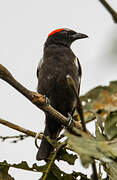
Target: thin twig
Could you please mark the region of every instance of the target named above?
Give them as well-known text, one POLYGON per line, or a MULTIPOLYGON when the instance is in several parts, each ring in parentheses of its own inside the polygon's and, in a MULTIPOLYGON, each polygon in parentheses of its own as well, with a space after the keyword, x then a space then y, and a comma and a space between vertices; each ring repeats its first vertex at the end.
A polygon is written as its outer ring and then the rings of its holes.
POLYGON ((113 19, 116 24, 117 22, 117 12, 105 1, 107 0, 99 0, 107 10, 112 16, 113 19))
POLYGON ((13 136, 0 136, 0 138, 3 142, 4 141, 8 139, 16 139, 11 142, 16 142, 20 140, 22 140, 30 136, 23 134, 19 134, 21 135, 13 136))
POLYGON ((98 177, 96 164, 95 159, 94 162, 92 164, 92 168, 93 172, 92 179, 94 180, 98 180, 98 177))
POLYGON ((51 171, 52 166, 58 153, 61 148, 65 146, 65 143, 61 143, 52 154, 52 155, 49 162, 48 161, 48 166, 46 171, 43 177, 43 180, 46 180, 50 171, 51 171))
POLYGON ((39 138, 40 140, 40 135, 42 139, 43 135, 42 133, 37 133, 35 137, 35 145, 37 148, 38 150, 39 148, 37 141, 39 138))
MULTIPOLYGON (((14 124, 2 119, 0 119, 0 124, 2 124, 13 129, 21 132, 33 137, 35 137, 37 133, 24 128, 15 124, 14 124)), ((41 139, 41 136, 38 136, 39 139, 41 139)))

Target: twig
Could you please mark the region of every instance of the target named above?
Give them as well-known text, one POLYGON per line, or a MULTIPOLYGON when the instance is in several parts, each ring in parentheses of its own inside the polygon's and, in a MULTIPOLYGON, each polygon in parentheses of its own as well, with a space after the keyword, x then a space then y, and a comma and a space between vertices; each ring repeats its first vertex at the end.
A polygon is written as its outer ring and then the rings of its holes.
POLYGON ((56 149, 57 150, 53 152, 49 162, 48 161, 48 166, 46 171, 43 177, 43 180, 46 180, 50 171, 51 171, 52 166, 54 162, 57 155, 57 154, 61 148, 65 146, 65 143, 61 143, 56 149))
POLYGON ((102 166, 100 161, 99 166, 99 176, 100 180, 102 180, 102 175, 101 166, 102 166))
POLYGON ((17 139, 12 141, 12 142, 16 142, 20 140, 22 140, 27 137, 30 137, 28 135, 22 134, 21 135, 13 136, 0 136, 0 138, 3 142, 4 141, 8 139, 17 139))
POLYGON ((116 24, 117 22, 117 12, 105 1, 107 0, 99 0, 107 10, 112 16, 113 19, 116 24))
POLYGON ((92 164, 92 168, 93 172, 92 179, 94 180, 98 180, 98 177, 96 165, 95 159, 94 162, 92 164))
MULTIPOLYGON (((68 126, 69 122, 67 118, 57 111, 50 105, 47 104, 46 101, 45 97, 42 95, 31 91, 27 89, 17 81, 14 78, 11 74, 4 66, 0 64, 0 78, 4 80, 8 83, 18 91, 22 94, 28 99, 35 105, 39 108, 43 110, 44 112, 49 114, 53 117, 61 124, 66 127, 68 126)), ((72 122, 69 127, 70 132, 74 133, 74 134, 78 135, 77 130, 75 127, 80 128, 78 122, 72 122)))
POLYGON ((35 145, 37 148, 38 149, 39 149, 38 142, 37 144, 37 139, 40 139, 40 135, 42 139, 43 135, 42 133, 37 133, 35 137, 35 145))
MULTIPOLYGON (((14 124, 2 119, 0 119, 0 124, 2 124, 15 130, 19 131, 28 135, 34 137, 36 136, 36 132, 31 131, 22 127, 15 124, 14 124)), ((38 136, 39 139, 41 139, 41 136, 38 136)))

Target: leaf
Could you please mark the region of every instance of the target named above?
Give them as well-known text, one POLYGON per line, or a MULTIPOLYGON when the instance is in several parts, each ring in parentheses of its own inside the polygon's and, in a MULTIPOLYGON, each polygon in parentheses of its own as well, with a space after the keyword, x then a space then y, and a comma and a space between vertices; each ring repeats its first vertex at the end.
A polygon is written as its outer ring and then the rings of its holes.
POLYGON ((9 167, 7 166, 1 165, 0 163, 0 180, 16 180, 12 177, 10 177, 12 176, 8 174, 9 167))
POLYGON ((57 156, 57 160, 59 161, 60 160, 66 161, 69 165, 74 165, 76 159, 78 158, 77 155, 70 154, 66 151, 65 147, 64 149, 61 149, 57 156))
POLYGON ((83 104, 83 108, 85 116, 86 121, 87 121, 92 118, 93 118, 93 113, 91 114, 91 111, 96 112, 100 110, 104 110, 106 112, 104 113, 105 115, 107 111, 108 112, 115 111, 117 110, 117 81, 114 81, 110 82, 109 86, 99 86, 91 90, 83 96, 80 97, 80 98, 84 105, 83 104), (89 110, 90 112, 88 112, 89 110), (88 113, 90 114, 87 114, 88 113))
POLYGON ((33 164, 32 167, 29 167, 26 161, 22 161, 21 163, 17 164, 10 164, 6 162, 8 161, 2 161, 4 162, 0 162, 0 168, 2 166, 3 167, 7 167, 7 168, 11 167, 25 170, 32 171, 37 172, 35 171, 41 172, 45 172, 47 167, 47 164, 42 166, 37 166, 37 164, 33 164))
POLYGON ((114 162, 106 164, 105 170, 107 173, 109 177, 109 180, 117 180, 117 163, 114 162))
POLYGON ((102 133, 100 131, 101 128, 99 126, 97 122, 95 124, 96 127, 95 130, 96 128, 95 132, 96 136, 96 140, 97 140, 101 141, 106 140, 106 139, 102 133))
POLYGON ((109 146, 108 141, 103 141, 105 140, 98 141, 100 140, 92 137, 90 137, 85 133, 81 132, 81 136, 77 136, 73 135, 68 132, 65 133, 68 138, 68 144, 74 151, 80 155, 81 159, 85 159, 85 164, 83 161, 83 165, 88 164, 92 162, 92 158, 103 161, 104 162, 110 162, 115 161, 113 160, 117 158, 117 151, 113 148, 112 144, 110 145, 109 146))
POLYGON ((113 112, 111 112, 109 116, 106 118, 105 123, 105 127, 104 125, 105 131, 105 133, 109 140, 117 136, 117 111, 113 112))
MULTIPOLYGON (((57 167, 57 165, 53 164, 52 168, 51 169, 51 170, 48 175, 47 180, 76 180, 77 177, 80 177, 81 180, 89 180, 86 175, 81 174, 83 173, 75 172, 74 171, 70 174, 68 174, 64 172, 57 167)), ((41 180, 43 179, 43 175, 40 179, 41 180)))

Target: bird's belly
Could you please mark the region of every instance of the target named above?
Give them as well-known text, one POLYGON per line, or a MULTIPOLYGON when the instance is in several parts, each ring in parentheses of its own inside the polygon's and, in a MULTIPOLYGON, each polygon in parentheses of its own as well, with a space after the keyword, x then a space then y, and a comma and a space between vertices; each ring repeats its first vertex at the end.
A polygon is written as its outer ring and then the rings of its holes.
POLYGON ((67 75, 70 74, 76 84, 76 88, 78 82, 76 77, 78 77, 77 72, 72 63, 71 64, 69 67, 64 64, 59 62, 59 63, 55 65, 55 67, 54 68, 50 62, 46 68, 46 65, 44 66, 39 75, 39 79, 38 90, 41 94, 45 95, 49 98, 50 102, 50 103, 54 108, 60 112, 65 115, 67 115, 67 113, 71 113, 72 112, 74 108, 76 103, 76 99, 74 94, 70 87, 68 86, 66 78, 67 75), (44 73, 47 72, 46 74, 44 73), (40 80, 41 78, 41 82, 40 80), (64 67, 65 66, 67 67, 64 67))
POLYGON ((74 95, 71 91, 67 89, 67 90, 62 91, 60 90, 61 91, 56 91, 56 94, 53 96, 52 94, 52 103, 53 107, 66 116, 68 113, 72 113, 73 109, 75 108, 76 100, 74 95))
MULTIPOLYGON (((62 114, 67 115, 67 113, 71 113, 73 110, 75 106, 76 100, 75 96, 74 96, 73 92, 69 86, 68 87, 67 82, 66 80, 62 80, 60 81, 59 79, 59 83, 54 83, 53 84, 50 89, 48 89, 46 93, 47 96, 50 100, 51 105, 57 110, 62 113, 62 114)), ((57 78, 56 81, 57 82, 57 78)))

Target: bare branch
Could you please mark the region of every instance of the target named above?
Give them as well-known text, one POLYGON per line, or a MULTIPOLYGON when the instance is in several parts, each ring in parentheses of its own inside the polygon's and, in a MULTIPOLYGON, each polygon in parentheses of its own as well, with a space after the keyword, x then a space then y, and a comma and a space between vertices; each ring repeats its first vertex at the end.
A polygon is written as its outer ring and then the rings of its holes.
MULTIPOLYGON (((0 78, 4 80, 17 90, 33 103, 35 105, 46 113, 50 114, 53 117, 61 124, 66 127, 67 127, 69 123, 68 119, 56 110, 50 105, 47 104, 46 101, 45 97, 42 95, 35 92, 33 92, 27 89, 17 81, 14 78, 11 74, 4 66, 0 64, 0 78)), ((78 123, 80 122, 74 122, 74 121, 70 124, 69 128, 69 132, 70 131, 75 134, 78 135, 77 130, 75 127, 79 128, 82 126, 78 123)), ((20 127, 19 128, 20 130, 20 127)))
MULTIPOLYGON (((15 130, 19 131, 28 135, 34 137, 36 136, 36 132, 31 131, 22 127, 15 124, 14 124, 2 119, 0 119, 0 124, 2 124, 15 130)), ((41 139, 41 135, 39 136, 38 134, 38 138, 41 139)))
POLYGON ((14 143, 16 143, 18 141, 23 140, 28 137, 30 137, 28 135, 24 134, 19 134, 21 135, 13 136, 0 136, 0 138, 3 142, 4 141, 8 139, 16 139, 11 141, 14 143))
POLYGON ((117 12, 105 1, 107 0, 99 0, 107 10, 112 16, 113 19, 116 24, 117 22, 117 12))

